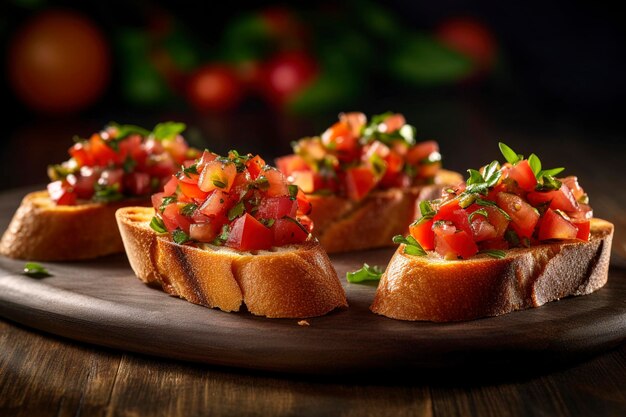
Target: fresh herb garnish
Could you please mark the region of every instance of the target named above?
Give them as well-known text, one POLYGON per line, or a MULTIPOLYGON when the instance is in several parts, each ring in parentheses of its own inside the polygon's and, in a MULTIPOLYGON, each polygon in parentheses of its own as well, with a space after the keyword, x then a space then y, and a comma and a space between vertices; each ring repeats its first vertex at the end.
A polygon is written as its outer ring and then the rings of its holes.
POLYGON ((289 186, 288 184, 289 195, 291 200, 296 200, 299 189, 297 185, 291 184, 289 186))
POLYGON ((193 174, 198 175, 197 166, 197 164, 193 164, 188 167, 181 167, 181 169, 177 174, 177 176, 183 175, 188 178, 191 178, 191 174, 193 174))
POLYGON ((508 162, 512 164, 513 165, 517 164, 518 162, 524 159, 524 155, 518 154, 511 148, 507 145, 501 142, 499 142, 499 148, 502 154, 508 162))
POLYGON ((483 250, 478 252, 478 254, 485 254, 493 258, 500 259, 504 258, 506 256, 506 252, 503 250, 499 250, 494 249, 490 250, 483 250))
POLYGON ((160 206, 159 207, 159 211, 162 213, 168 205, 177 201, 177 197, 175 196, 166 196, 168 197, 164 197, 160 206))
POLYGON ((182 244, 189 241, 190 237, 182 230, 177 228, 172 233, 172 238, 176 244, 182 244))
POLYGON ((357 283, 365 281, 379 281, 384 271, 380 267, 375 265, 371 266, 366 263, 364 263, 362 268, 355 271, 346 273, 346 281, 353 283, 357 283))
POLYGON ((38 263, 34 262, 27 262, 24 266, 23 273, 28 276, 36 278, 43 278, 47 277, 52 276, 47 269, 38 263))
POLYGON ((432 219, 436 213, 436 212, 432 206, 431 201, 424 200, 419 203, 419 207, 421 215, 421 217, 413 222, 410 226, 416 226, 428 221, 432 219))
POLYGON ((222 227, 220 234, 213 240, 212 244, 218 246, 222 246, 228 239, 231 229, 231 228, 228 224, 224 224, 222 227))
POLYGON ((486 195, 489 188, 495 186, 498 182, 502 174, 498 161, 493 161, 484 168, 484 174, 482 174, 478 171, 473 169, 468 169, 469 177, 466 183, 467 186, 464 192, 466 194, 479 194, 486 195))
POLYGON ((256 188, 263 191, 268 189, 269 187, 269 182, 267 178, 265 176, 261 175, 262 176, 257 177, 254 181, 250 183, 250 188, 256 188))
POLYGON ((480 199, 479 198, 474 201, 477 205, 482 206, 493 207, 497 209, 507 220, 511 221, 511 218, 508 213, 501 208, 494 202, 493 201, 480 199))
POLYGON ((269 228, 270 228, 274 225, 275 221, 275 219, 260 219, 259 221, 264 225, 269 228))
POLYGON ((137 164, 137 162, 129 155, 127 155, 123 163, 123 169, 125 173, 131 173, 134 169, 134 168, 137 164))
POLYGON ((95 194, 94 192, 93 200, 97 202, 109 202, 118 201, 123 199, 123 195, 119 190, 119 184, 115 184, 111 185, 96 185, 95 194))
POLYGON ((158 233, 164 233, 168 232, 162 220, 156 216, 153 216, 153 217, 150 223, 150 227, 155 231, 158 233))
POLYGON ((154 138, 158 141, 171 140, 175 139, 177 135, 181 134, 186 128, 185 123, 173 122, 170 121, 157 124, 154 128, 152 134, 154 138))
POLYGON ((391 144, 395 141, 402 141, 411 146, 415 144, 416 130, 413 126, 406 124, 399 129, 393 132, 383 132, 380 125, 384 123, 387 118, 395 114, 392 112, 388 112, 381 114, 372 116, 370 122, 362 129, 361 141, 365 144, 377 140, 387 145, 391 144))
POLYGON ((182 207, 180 211, 182 215, 186 216, 191 217, 194 213, 198 208, 197 204, 192 203, 188 203, 182 207))
POLYGON ((520 240, 519 236, 515 231, 511 230, 507 230, 504 235, 505 240, 513 247, 516 247, 520 245, 520 240))
POLYGON ((115 127, 117 131, 116 138, 115 136, 115 141, 120 141, 133 134, 137 134, 143 137, 149 136, 150 132, 146 129, 139 126, 128 124, 120 125, 112 121, 109 125, 115 127))
POLYGON ((227 184, 224 182, 218 179, 213 179, 213 185, 218 188, 224 189, 225 188, 227 184))
POLYGON ((471 223, 473 219, 476 215, 480 215, 485 217, 486 219, 488 216, 488 212, 483 208, 481 208, 471 213, 468 217, 468 221, 471 223))
POLYGON ((227 157, 218 157, 216 160, 223 163, 232 163, 235 165, 237 172, 243 172, 246 168, 246 164, 252 156, 251 154, 244 155, 240 155, 238 151, 234 150, 230 150, 227 157))
POLYGON ((244 200, 240 201, 228 211, 227 215, 229 220, 231 221, 240 216, 245 212, 245 206, 243 201, 244 200))
POLYGON ((421 256, 425 256, 427 253, 422 247, 417 240, 410 235, 406 237, 401 235, 397 235, 393 237, 392 241, 397 244, 405 244, 404 251, 405 254, 421 256))

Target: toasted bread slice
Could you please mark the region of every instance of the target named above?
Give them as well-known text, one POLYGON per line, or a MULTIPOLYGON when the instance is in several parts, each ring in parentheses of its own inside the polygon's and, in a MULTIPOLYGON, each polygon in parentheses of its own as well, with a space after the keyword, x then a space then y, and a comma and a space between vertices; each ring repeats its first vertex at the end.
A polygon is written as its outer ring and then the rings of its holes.
POLYGON ((588 294, 602 287, 607 281, 612 239, 614 227, 611 223, 598 219, 591 219, 591 236, 589 242, 577 241, 552 242, 528 248, 508 250, 505 258, 495 259, 482 254, 466 260, 450 261, 442 259, 432 252, 423 257, 404 254, 404 244, 398 248, 381 279, 371 310, 376 313, 397 319, 408 320, 422 320, 440 322, 468 320, 488 316, 495 316, 522 309, 541 306, 547 302, 570 296, 588 294))
POLYGON ((124 251, 123 246, 115 221, 115 211, 122 206, 148 204, 148 200, 144 201, 135 199, 111 203, 88 203, 71 206, 56 205, 50 198, 47 191, 35 191, 25 196, 0 241, 0 253, 11 258, 45 261, 62 261, 88 259, 124 251))
POLYGON ((314 233, 326 251, 330 253, 343 252, 389 246, 393 245, 392 238, 398 234, 406 234, 410 224, 416 217, 417 205, 420 201, 434 199, 439 197, 444 186, 457 184, 463 180, 461 175, 452 171, 440 170, 436 177, 434 184, 404 189, 397 188, 372 192, 363 200, 359 202, 354 202, 346 198, 335 196, 307 195, 313 207, 310 217, 315 225, 314 233))
POLYGON ((131 266, 136 275, 145 283, 159 286, 168 293, 198 304, 227 311, 238 311, 243 303, 252 314, 274 318, 303 318, 323 315, 337 308, 347 308, 345 292, 327 255, 316 240, 310 240, 302 244, 280 247, 267 251, 240 252, 224 247, 204 244, 200 247, 175 244, 167 235, 158 235, 150 228, 149 223, 154 213, 153 208, 129 207, 118 210, 116 214, 118 224, 131 266))

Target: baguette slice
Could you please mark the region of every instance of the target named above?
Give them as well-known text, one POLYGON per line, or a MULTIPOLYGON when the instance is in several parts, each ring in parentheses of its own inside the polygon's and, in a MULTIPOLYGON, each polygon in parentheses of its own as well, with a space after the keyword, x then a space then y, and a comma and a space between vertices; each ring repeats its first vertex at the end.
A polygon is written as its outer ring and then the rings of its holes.
POLYGON ((314 233, 327 253, 335 253, 389 246, 393 245, 392 240, 393 236, 407 233, 409 225, 418 216, 417 205, 420 201, 439 198, 443 187, 456 184, 464 180, 460 174, 452 171, 440 170, 435 178, 435 184, 403 189, 397 188, 372 192, 360 202, 354 202, 346 198, 336 196, 306 195, 313 206, 310 216, 315 226, 314 233))
POLYGON ((150 228, 149 223, 154 213, 153 208, 127 207, 117 211, 116 216, 119 228, 131 266, 137 277, 145 283, 160 287, 167 293, 210 308, 215 307, 227 312, 239 310, 243 303, 252 314, 274 318, 303 318, 323 315, 337 308, 347 308, 345 292, 327 255, 317 241, 311 240, 299 245, 290 245, 266 251, 240 252, 224 247, 205 244, 202 248, 174 243, 169 236, 158 235, 150 228))
POLYGON ((522 309, 541 306, 547 302, 569 296, 590 294, 607 283, 610 254, 614 227, 610 222, 592 218, 590 242, 572 241, 548 243, 529 248, 508 250, 504 259, 495 259, 482 254, 467 260, 447 261, 432 253, 425 257, 406 255, 402 244, 395 253, 381 279, 371 310, 375 313, 401 320, 420 320, 440 322, 469 320, 487 316, 495 316, 522 309))
MULTIPOLYGON (((11 258, 44 261, 63 261, 88 259, 124 251, 123 246, 115 221, 115 211, 121 207, 131 205, 135 206, 143 204, 144 200, 134 199, 111 203, 89 203, 72 206, 58 206, 50 199, 47 191, 36 191, 26 195, 22 201, 0 241, 0 253, 11 258)), ((146 199, 145 204, 150 204, 146 199)))

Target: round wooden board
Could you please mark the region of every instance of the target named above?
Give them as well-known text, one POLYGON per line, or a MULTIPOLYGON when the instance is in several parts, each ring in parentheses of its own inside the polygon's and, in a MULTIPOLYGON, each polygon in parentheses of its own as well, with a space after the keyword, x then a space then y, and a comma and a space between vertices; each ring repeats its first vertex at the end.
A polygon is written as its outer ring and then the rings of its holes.
MULTIPOLYGON (((134 275, 123 254, 86 262, 64 263, 43 263, 54 276, 46 278, 31 278, 21 274, 24 262, 0 257, 0 315, 20 323, 58 335, 104 346, 165 357, 241 368, 313 374, 346 374, 469 367, 498 366, 524 366, 576 359, 613 347, 626 340, 626 270, 611 268, 608 285, 593 294, 550 303, 540 308, 468 322, 443 324, 398 321, 375 315, 368 310, 376 289, 374 285, 345 283, 345 272, 360 267, 363 262, 385 266, 393 251, 386 249, 345 254, 331 257, 346 290, 350 309, 307 320, 310 325, 299 325, 297 319, 267 319, 254 316, 246 312, 226 313, 191 304, 144 285, 134 275)), ((0 207, 0 226, 5 227, 24 190, 2 196, 0 207)))

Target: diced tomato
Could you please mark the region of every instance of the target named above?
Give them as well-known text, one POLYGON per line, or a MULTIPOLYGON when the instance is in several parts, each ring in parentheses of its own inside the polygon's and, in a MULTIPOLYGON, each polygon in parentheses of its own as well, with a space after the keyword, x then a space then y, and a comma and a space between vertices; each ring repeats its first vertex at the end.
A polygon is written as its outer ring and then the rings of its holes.
POLYGON ((175 202, 167 205, 164 209, 161 215, 165 226, 167 230, 171 232, 179 228, 189 235, 190 224, 191 226, 191 220, 185 216, 180 213, 180 211, 186 204, 183 202, 175 202))
POLYGON ((496 204, 502 209, 511 217, 512 223, 511 225, 520 237, 531 237, 535 227, 539 219, 539 214, 531 205, 527 203, 520 197, 514 194, 506 193, 499 193, 496 197, 496 204))
POLYGON ((310 167, 302 157, 294 154, 280 157, 275 160, 276 166, 283 174, 287 176, 292 174, 295 171, 309 171, 312 169, 310 167))
POLYGON ((497 238, 497 233, 495 227, 489 223, 487 219, 483 216, 476 216, 472 219, 471 226, 472 236, 475 242, 479 242, 493 239, 497 238))
POLYGON ((274 245, 279 246, 290 244, 295 244, 304 242, 308 238, 308 234, 301 225, 296 224, 296 220, 292 219, 277 219, 271 227, 273 234, 274 245))
POLYGON ((226 213, 231 206, 231 202, 229 196, 229 194, 219 189, 216 189, 211 192, 209 196, 199 208, 198 211, 205 215, 210 216, 215 216, 226 213))
POLYGON ((304 192, 309 193, 313 192, 315 190, 314 173, 310 171, 293 171, 289 177, 290 182, 295 185, 299 186, 304 192))
POLYGON ((91 166, 95 163, 91 154, 89 142, 77 142, 69 149, 69 153, 73 159, 77 162, 78 166, 91 166))
POLYGON ((248 213, 247 213, 233 221, 229 235, 225 245, 232 248, 243 251, 268 249, 273 246, 273 231, 265 226, 248 213))
POLYGON ((242 199, 248 194, 250 190, 249 186, 252 179, 250 175, 246 170, 236 175, 229 193, 230 198, 233 203, 235 203, 242 199))
POLYGON ((298 211, 301 214, 306 216, 307 215, 311 213, 312 209, 312 205, 304 193, 301 189, 298 192, 296 199, 297 203, 298 211))
POLYGON ((200 158, 197 163, 197 168, 198 172, 201 172, 206 164, 213 161, 217 159, 218 155, 207 150, 205 150, 200 158))
POLYGON ((432 140, 418 143, 410 148, 406 156, 406 161, 411 165, 417 165, 427 159, 431 154, 435 152, 439 152, 439 147, 437 142, 432 140))
POLYGON ((262 199, 255 214, 256 218, 275 219, 280 219, 286 216, 295 217, 298 206, 296 200, 291 200, 290 197, 283 196, 281 197, 271 197, 262 199))
POLYGON ((178 135, 174 139, 170 140, 165 140, 161 141, 163 147, 165 151, 169 153, 177 164, 180 165, 187 159, 186 155, 189 148, 182 136, 178 135))
POLYGON ((361 133, 362 128, 367 122, 367 118, 364 113, 358 112, 350 112, 346 113, 342 113, 339 115, 340 123, 348 126, 351 132, 355 137, 359 137, 361 133))
POLYGON ((170 179, 165 183, 164 188, 164 192, 165 196, 170 196, 176 193, 178 187, 179 181, 173 174, 170 179))
POLYGON ((513 179, 518 183, 519 187, 525 191, 533 191, 537 183, 536 177, 531 168, 528 160, 522 160, 512 167, 508 173, 508 177, 513 179))
POLYGON ((483 208, 488 212, 488 220, 490 224, 494 227, 497 238, 502 238, 504 235, 509 224, 509 221, 503 213, 496 207, 488 206, 483 208))
POLYGON ((458 198, 454 198, 444 202, 438 209, 434 217, 434 221, 443 220, 450 220, 453 211, 460 209, 459 200, 458 198))
POLYGON ((362 199, 373 189, 376 184, 376 180, 373 172, 367 166, 359 166, 357 167, 346 169, 345 183, 347 195, 351 200, 358 201, 362 199))
POLYGON ((200 175, 198 185, 201 191, 208 192, 218 188, 226 192, 230 190, 237 173, 236 166, 232 163, 224 163, 217 161, 212 161, 207 164, 200 175))
POLYGON ((362 150, 363 155, 361 160, 365 162, 370 162, 375 155, 379 157, 380 159, 384 160, 390 153, 390 148, 382 142, 376 140, 369 144, 364 146, 362 150))
POLYGON ((71 187, 66 182, 58 180, 60 181, 55 181, 48 184, 47 188, 50 198, 58 205, 75 205, 77 196, 73 191, 71 187))
POLYGON ((156 210, 158 211, 162 203, 166 193, 160 192, 152 195, 151 198, 152 207, 156 210))
POLYGON ((142 150, 142 136, 135 134, 127 137, 123 140, 119 142, 119 150, 120 160, 123 161, 128 157, 132 158, 134 160, 139 164, 144 164, 147 154, 143 148, 142 150))
POLYGON ((186 196, 192 199, 197 200, 204 200, 209 193, 201 190, 196 183, 191 183, 180 181, 178 185, 179 185, 181 192, 186 196))
POLYGON ((68 184, 72 187, 78 198, 83 199, 91 199, 95 191, 95 184, 100 174, 92 168, 84 165, 80 170, 78 174, 71 174, 66 177, 68 184))
POLYGON ((125 175, 123 181, 124 190, 128 192, 133 195, 140 196, 149 194, 151 190, 150 177, 147 173, 143 172, 132 172, 132 173, 125 175))
POLYGON ((178 168, 174 163, 174 161, 164 154, 156 158, 154 155, 149 155, 146 161, 146 165, 145 169, 148 174, 152 176, 161 178, 166 177, 176 172, 178 168))
MULTIPOLYGON (((220 233, 223 225, 228 221, 227 218, 218 216, 208 218, 200 223, 195 223, 190 225, 190 229, 189 234, 191 239, 203 242, 211 243, 220 233)), ((195 217, 193 221, 196 221, 195 217)))
POLYGON ((559 180, 570 189, 573 195, 575 200, 578 201, 585 195, 585 191, 583 189, 579 184, 577 176, 569 176, 559 180))
POLYGON ((91 150, 91 154, 93 158, 94 164, 100 166, 106 166, 112 163, 116 163, 117 164, 121 162, 120 155, 103 140, 100 134, 93 134, 90 139, 89 142, 91 150))
POLYGON ((178 176, 180 182, 183 182, 191 184, 197 184, 199 179, 199 174, 197 174, 186 172, 181 172, 178 176))
POLYGON ((247 162, 246 165, 252 179, 256 179, 263 168, 266 164, 264 160, 258 155, 256 155, 247 162))
POLYGON ((321 136, 322 142, 326 147, 336 153, 339 160, 346 162, 354 160, 359 157, 358 143, 358 139, 352 132, 350 126, 345 123, 337 122, 325 131, 321 136))
POLYGON ((577 233, 576 238, 584 241, 588 241, 590 236, 590 221, 588 220, 580 221, 572 220, 572 222, 577 229, 577 233))
POLYGON ((554 210, 560 210, 570 212, 578 210, 578 204, 572 192, 568 186, 561 183, 561 187, 557 190, 550 191, 532 192, 527 195, 528 200, 534 207, 549 202, 549 207, 554 210))
POLYGON ((540 226, 539 225, 538 239, 542 241, 544 240, 557 239, 575 239, 578 234, 578 229, 569 221, 552 209, 547 209, 542 218, 540 226))
POLYGON ((396 131, 403 127, 406 123, 405 117, 401 114, 397 113, 387 117, 381 125, 379 125, 379 130, 384 133, 391 133, 396 131))
POLYGON ((299 215, 297 218, 298 222, 310 233, 313 231, 314 225, 313 221, 306 215, 299 215))
POLYGON ((443 223, 445 224, 438 224, 434 226, 435 240, 435 249, 440 255, 446 259, 455 259, 459 257, 466 259, 472 256, 478 252, 478 248, 471 235, 462 230, 457 230, 455 226, 443 223))
POLYGON ((269 186, 265 194, 269 197, 284 196, 289 195, 288 185, 285 178, 281 172, 273 167, 263 171, 262 175, 268 180, 269 186))
POLYGON ((580 203, 577 211, 567 213, 570 218, 575 221, 583 221, 591 219, 593 216, 593 209, 587 204, 580 203))
POLYGON ((432 229, 433 223, 433 219, 427 220, 419 224, 412 224, 409 229, 410 235, 414 237, 420 244, 425 250, 434 250, 434 239, 435 235, 432 229))
POLYGON ((97 182, 99 186, 105 186, 109 187, 114 186, 118 186, 120 191, 122 188, 122 182, 124 174, 123 170, 120 168, 115 168, 113 169, 107 169, 103 170, 97 182))

